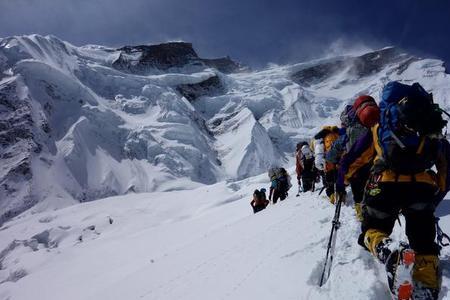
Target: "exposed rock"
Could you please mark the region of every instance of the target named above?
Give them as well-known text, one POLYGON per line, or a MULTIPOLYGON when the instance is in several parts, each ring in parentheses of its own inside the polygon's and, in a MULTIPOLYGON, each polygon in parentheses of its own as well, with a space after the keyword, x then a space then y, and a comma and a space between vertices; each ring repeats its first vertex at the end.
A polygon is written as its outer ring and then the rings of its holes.
POLYGON ((352 65, 349 71, 349 75, 355 75, 358 77, 363 77, 371 75, 378 72, 387 65, 393 63, 399 63, 403 59, 405 55, 400 51, 396 48, 386 48, 381 50, 368 53, 350 60, 351 65, 352 65))
POLYGON ((308 68, 303 69, 293 74, 291 77, 295 82, 305 85, 310 85, 318 83, 326 78, 330 77, 338 72, 342 70, 345 65, 345 61, 341 60, 330 62, 316 65, 308 68))
POLYGON ((167 70, 171 68, 181 68, 189 65, 194 66, 215 68, 224 73, 238 72, 241 66, 228 57, 213 59, 205 59, 199 58, 197 54, 193 48, 191 43, 179 42, 171 42, 155 45, 150 45, 128 46, 118 49, 121 52, 118 59, 113 62, 112 66, 119 70, 131 73, 142 74, 149 73, 152 69, 167 70))
POLYGON ((119 49, 121 52, 119 58, 111 64, 114 68, 134 73, 144 73, 153 68, 164 70, 174 67, 182 67, 188 64, 195 63, 200 63, 199 59, 191 44, 182 42, 175 42, 156 45, 150 45, 128 46, 119 49))
POLYGON ((239 114, 239 111, 235 111, 235 112, 228 114, 224 116, 220 116, 211 120, 210 121, 212 129, 214 130, 219 127, 222 123, 227 121, 233 118, 238 114, 239 114))
POLYGON ((319 62, 310 67, 305 68, 291 75, 291 79, 300 84, 307 86, 319 83, 324 80, 333 76, 340 72, 344 72, 346 73, 345 77, 348 83, 360 78, 369 76, 375 74, 390 64, 396 64, 397 66, 398 73, 402 72, 413 62, 419 60, 416 58, 405 54, 396 48, 386 48, 355 57, 344 57, 328 62, 319 62))
POLYGON ((0 171, 0 224, 33 205, 30 195, 23 195, 23 200, 20 205, 12 205, 11 201, 14 195, 22 190, 26 190, 32 177, 32 171, 30 166, 32 153, 38 148, 38 144, 33 140, 33 128, 34 124, 31 115, 32 115, 31 108, 28 102, 20 100, 16 93, 17 84, 14 80, 0 86, 0 126, 0 156, 2 160, 0 171))
POLYGON ((141 96, 135 97, 137 96, 135 96, 130 99, 125 98, 123 95, 116 95, 115 100, 119 103, 122 110, 127 113, 132 114, 141 114, 145 113, 151 102, 147 97, 141 96))
POLYGON ((214 68, 220 71, 220 72, 228 74, 229 73, 234 73, 239 71, 243 69, 243 67, 238 63, 234 61, 228 56, 227 57, 214 59, 202 59, 203 62, 210 67, 214 68))
POLYGON ((219 76, 213 76, 208 79, 196 84, 185 84, 177 86, 177 91, 179 92, 190 101, 192 101, 199 97, 204 96, 212 96, 225 93, 225 89, 220 80, 219 76))
POLYGON ((397 69, 397 74, 400 75, 414 62, 418 61, 419 59, 415 57, 412 57, 408 59, 400 64, 399 65, 397 69))

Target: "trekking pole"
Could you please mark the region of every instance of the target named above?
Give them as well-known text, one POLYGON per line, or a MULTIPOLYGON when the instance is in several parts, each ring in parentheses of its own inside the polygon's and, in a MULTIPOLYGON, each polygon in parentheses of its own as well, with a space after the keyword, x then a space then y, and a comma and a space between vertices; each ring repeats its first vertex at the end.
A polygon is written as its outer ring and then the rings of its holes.
POLYGON ((316 184, 315 179, 312 184, 312 192, 315 192, 315 186, 316 184))
POLYGON ((436 217, 435 220, 436 226, 437 240, 440 247, 445 247, 450 245, 450 237, 445 233, 444 233, 439 225, 439 222, 440 218, 436 217), (447 242, 444 242, 444 240, 447 240, 447 242))
POLYGON ((299 196, 302 191, 301 181, 299 179, 298 181, 298 192, 296 196, 297 198, 299 196))
POLYGON ((325 190, 326 186, 323 186, 320 190, 318 195, 320 196, 324 190, 325 190))
POLYGON ((450 117, 450 114, 448 112, 441 108, 438 109, 445 114, 449 117, 450 117))
POLYGON ((333 224, 335 228, 335 233, 333 239, 333 241, 330 253, 330 261, 328 269, 327 280, 329 277, 331 272, 331 268, 333 263, 335 248, 337 237, 337 231, 340 227, 341 224, 339 219, 342 203, 343 202, 341 197, 340 196, 336 196, 338 197, 337 201, 338 199, 337 209, 338 211, 336 215, 334 221, 333 219, 333 224))
POLYGON ((336 239, 337 231, 340 227, 340 223, 339 218, 341 209, 342 201, 341 197, 337 195, 337 200, 334 217, 332 223, 332 227, 327 247, 327 251, 326 253, 323 271, 320 279, 319 286, 321 287, 324 283, 329 277, 331 272, 331 268, 334 257, 334 251, 336 243, 336 239))

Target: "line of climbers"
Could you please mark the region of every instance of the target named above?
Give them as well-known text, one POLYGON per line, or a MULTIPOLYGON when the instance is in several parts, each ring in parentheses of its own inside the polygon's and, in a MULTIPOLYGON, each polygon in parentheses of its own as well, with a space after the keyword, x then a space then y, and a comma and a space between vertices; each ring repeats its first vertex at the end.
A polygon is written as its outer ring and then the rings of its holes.
POLYGON ((253 194, 253 198, 251 203, 254 213, 256 213, 264 209, 268 206, 271 201, 275 205, 278 201, 278 200, 282 201, 287 198, 289 189, 292 187, 290 175, 288 173, 284 168, 280 167, 274 167, 269 170, 268 175, 271 181, 269 193, 269 200, 267 200, 266 195, 266 189, 262 188, 259 190, 256 189, 253 194))
MULTIPOLYGON (((447 123, 442 116, 443 111, 433 101, 432 94, 425 91, 419 83, 408 85, 397 82, 390 82, 384 87, 378 107, 374 98, 368 95, 362 95, 356 98, 352 105, 347 105, 340 116, 341 126, 325 126, 314 137, 312 143, 302 142, 298 143, 296 149, 296 172, 300 192, 314 191, 316 182, 322 181, 323 187, 331 203, 338 199, 346 199, 346 186, 350 186, 353 196, 356 217, 361 223, 361 233, 357 242, 376 257, 383 263, 392 260, 393 250, 392 241, 389 236, 400 213, 404 215, 406 223, 406 233, 411 249, 415 251, 416 261, 413 271, 414 287, 414 299, 438 299, 440 288, 440 278, 439 259, 440 247, 435 241, 436 235, 435 210, 450 188, 450 144, 441 132, 447 123)), ((271 183, 269 200, 265 200, 265 189, 263 205, 254 206, 255 213, 265 208, 272 198, 275 204, 278 199, 284 200, 290 187, 287 172, 283 169, 274 169, 269 171, 271 183)), ((254 203, 260 203, 256 199, 262 191, 255 190, 254 203)))

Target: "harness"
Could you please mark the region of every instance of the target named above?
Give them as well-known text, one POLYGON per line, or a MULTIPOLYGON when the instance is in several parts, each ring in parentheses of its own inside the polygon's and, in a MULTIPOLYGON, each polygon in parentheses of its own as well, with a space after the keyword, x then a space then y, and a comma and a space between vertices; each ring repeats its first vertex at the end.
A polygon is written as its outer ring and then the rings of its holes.
MULTIPOLYGON (((373 143, 375 150, 376 155, 374 161, 374 172, 380 175, 380 182, 418 182, 427 183, 436 186, 438 186, 436 175, 433 171, 429 170, 424 170, 420 172, 408 174, 401 174, 394 171, 389 168, 386 163, 385 159, 383 155, 383 149, 379 137, 378 131, 379 126, 378 124, 371 128, 373 139, 373 143)), ((425 142, 425 138, 421 137, 420 143, 416 151, 416 154, 421 154, 424 148, 425 142)))

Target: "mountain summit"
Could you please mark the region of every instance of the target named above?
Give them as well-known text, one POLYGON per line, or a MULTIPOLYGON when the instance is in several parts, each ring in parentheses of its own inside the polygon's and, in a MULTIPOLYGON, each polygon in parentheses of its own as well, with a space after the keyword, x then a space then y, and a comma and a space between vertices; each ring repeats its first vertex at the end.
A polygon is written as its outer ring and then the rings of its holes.
POLYGON ((191 43, 179 42, 170 42, 168 43, 153 45, 127 46, 118 49, 120 53, 119 57, 111 65, 118 70, 127 71, 133 73, 150 73, 156 69, 166 71, 172 68, 194 67, 196 66, 200 68, 208 67, 212 67, 224 73, 229 73, 238 72, 242 67, 237 63, 233 61, 228 57, 213 59, 203 59, 199 57, 193 48, 191 43))

